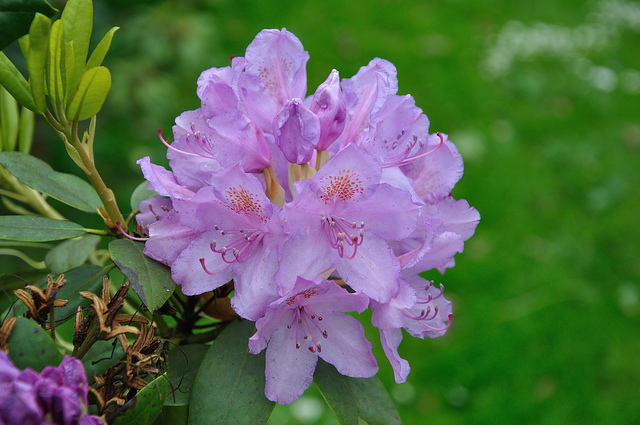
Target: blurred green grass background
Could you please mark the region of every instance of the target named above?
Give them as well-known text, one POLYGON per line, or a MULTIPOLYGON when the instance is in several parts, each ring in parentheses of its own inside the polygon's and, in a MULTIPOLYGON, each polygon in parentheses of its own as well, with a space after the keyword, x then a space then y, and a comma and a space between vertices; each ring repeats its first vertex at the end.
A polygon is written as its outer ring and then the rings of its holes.
MULTIPOLYGON (((405 424, 640 424, 640 2, 545 0, 533 2, 451 0, 435 2, 393 0, 351 1, 166 0, 160 1, 95 0, 97 38, 114 25, 121 26, 105 64, 113 73, 113 89, 100 116, 95 162, 124 208, 134 187, 143 180, 134 161, 148 154, 155 163, 167 164, 164 146, 155 138, 158 127, 168 134, 177 114, 199 106, 195 91, 198 74, 211 66, 227 66, 230 55, 243 55, 247 45, 262 28, 287 28, 299 37, 311 57, 307 65, 310 94, 334 68, 348 78, 375 56, 390 60, 398 67, 399 94, 412 94, 431 120, 431 132, 447 132, 465 159, 465 174, 452 193, 478 209, 482 218, 475 234, 447 274, 429 273, 428 277, 444 284, 447 296, 454 301, 454 323, 445 337, 424 342, 406 336, 399 351, 413 366, 407 384, 395 385, 391 369, 378 346, 379 376, 392 394, 405 424)), ((277 407, 270 424, 337 424, 313 389, 292 407, 277 407)), ((54 169, 77 172, 60 144, 43 128, 38 132, 33 154, 54 161, 54 169)), ((375 346, 378 338, 374 329, 367 329, 375 346)))

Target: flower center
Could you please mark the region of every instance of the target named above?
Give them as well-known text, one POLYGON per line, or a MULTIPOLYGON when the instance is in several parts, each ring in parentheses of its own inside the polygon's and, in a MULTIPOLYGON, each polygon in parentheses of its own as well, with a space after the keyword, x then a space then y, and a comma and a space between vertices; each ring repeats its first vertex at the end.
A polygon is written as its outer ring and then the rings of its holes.
POLYGON ((364 192, 363 182, 356 172, 346 169, 341 169, 338 173, 324 177, 321 181, 323 188, 321 198, 327 205, 334 200, 346 201, 364 192))
POLYGON ((230 203, 225 205, 233 211, 246 217, 253 217, 258 218, 261 222, 266 222, 267 220, 262 213, 263 208, 259 200, 256 199, 255 195, 245 189, 242 185, 238 185, 238 187, 231 187, 225 190, 226 199, 230 203))

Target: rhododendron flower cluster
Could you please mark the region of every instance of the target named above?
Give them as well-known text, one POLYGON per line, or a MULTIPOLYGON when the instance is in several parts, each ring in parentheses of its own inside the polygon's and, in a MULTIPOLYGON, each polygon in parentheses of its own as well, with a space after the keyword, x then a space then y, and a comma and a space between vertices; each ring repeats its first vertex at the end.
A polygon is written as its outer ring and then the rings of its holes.
POLYGON ((463 162, 454 144, 442 133, 429 134, 429 120, 410 95, 398 95, 396 68, 386 60, 374 59, 350 78, 341 79, 336 69, 309 95, 307 90, 306 65, 309 56, 296 36, 284 30, 262 30, 248 47, 244 57, 233 57, 230 66, 206 70, 198 80, 197 91, 202 107, 178 116, 168 154, 171 171, 151 163, 148 157, 138 160, 150 188, 159 195, 141 203, 137 222, 148 236, 144 253, 171 267, 172 278, 187 296, 201 294, 233 281, 235 292, 230 304, 239 316, 256 322, 257 331, 248 343, 251 354, 266 350, 266 397, 282 404, 294 402, 311 383, 318 356, 335 366, 342 375, 370 378, 379 369, 361 323, 346 313, 372 309, 372 322, 380 331, 381 342, 399 383, 406 380, 410 365, 397 354, 403 329, 418 338, 443 336, 452 321, 451 303, 443 296, 443 288, 418 276, 423 271, 453 267, 455 254, 463 251, 463 244, 474 232, 480 216, 465 200, 453 200, 450 192, 463 173, 463 162))
POLYGON ((39 373, 29 369, 21 371, 14 366, 6 353, 0 351, 0 424, 13 425, 45 425, 49 424, 70 425, 103 425, 104 423, 99 417, 88 414, 88 395, 89 387, 83 366, 80 360, 67 356, 63 360, 58 367, 48 366, 39 373))

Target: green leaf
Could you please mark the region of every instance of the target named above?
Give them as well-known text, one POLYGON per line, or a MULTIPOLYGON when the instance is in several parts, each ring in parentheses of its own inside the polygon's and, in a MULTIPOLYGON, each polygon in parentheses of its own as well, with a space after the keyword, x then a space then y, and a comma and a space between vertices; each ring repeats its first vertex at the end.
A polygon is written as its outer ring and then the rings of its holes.
POLYGON ((58 220, 42 217, 20 216, 13 216, 0 216, 0 239, 9 240, 33 242, 41 242, 67 239, 77 237, 86 233, 86 230, 78 224, 68 221, 58 220))
POLYGON ((116 265, 128 279, 131 283, 133 288, 142 301, 149 310, 154 311, 163 305, 175 290, 176 285, 171 279, 170 269, 162 264, 151 259, 143 253, 144 244, 139 242, 135 242, 128 239, 113 240, 109 245, 109 250, 112 259, 116 265))
POLYGON ((0 49, 3 49, 14 41, 27 34, 32 21, 36 13, 40 13, 51 17, 58 11, 43 0, 0 0, 0 49))
POLYGON ((124 412, 114 420, 109 422, 113 425, 151 425, 158 416, 162 410, 164 400, 166 396, 168 387, 168 379, 164 376, 159 376, 145 387, 137 393, 135 397, 127 402, 117 413, 124 412))
POLYGON ((64 46, 65 51, 64 58, 65 64, 64 66, 65 72, 63 75, 64 81, 63 79, 64 97, 65 101, 69 100, 69 95, 72 89, 75 85, 73 81, 73 72, 75 53, 73 39, 72 41, 66 42, 64 46))
POLYGON ((11 12, 22 12, 41 13, 50 17, 52 17, 59 11, 53 7, 45 0, 0 0, 0 13, 11 12))
POLYGON ((378 378, 374 376, 370 378, 348 378, 353 396, 355 400, 359 416, 363 419, 370 425, 401 425, 401 420, 396 408, 388 392, 378 378))
POLYGON ((24 184, 57 200, 82 211, 96 213, 98 208, 102 204, 97 194, 91 185, 77 176, 55 171, 45 162, 31 155, 20 152, 0 152, 0 164, 24 184))
POLYGON ((333 366, 319 359, 314 376, 314 382, 332 411, 341 425, 350 424, 358 425, 358 416, 370 425, 401 425, 400 417, 387 391, 377 377, 365 378, 354 378, 341 375, 333 366))
POLYGON ((28 153, 30 152, 33 140, 34 129, 35 119, 34 112, 26 108, 22 108, 20 115, 19 129, 18 144, 19 151, 24 153, 28 153))
POLYGON ((84 366, 85 372, 91 384, 91 377, 101 375, 111 366, 118 361, 120 361, 124 355, 121 345, 115 339, 107 341, 103 340, 96 341, 86 354, 82 357, 82 362, 84 366))
POLYGON ((113 36, 120 27, 112 27, 103 38, 98 45, 94 50, 86 64, 86 68, 87 70, 101 65, 110 47, 112 40, 113 36))
POLYGON ((98 113, 103 105, 111 86, 111 75, 108 69, 104 67, 95 67, 84 72, 77 86, 67 107, 67 117, 72 120, 84 120, 90 118, 98 113))
POLYGON ((0 52, 0 84, 23 106, 37 113, 37 109, 30 91, 29 83, 10 60, 6 56, 3 52, 0 52))
POLYGON ((168 354, 168 365, 167 376, 170 382, 171 391, 165 400, 165 406, 180 406, 189 404, 192 390, 197 373, 204 358, 210 346, 203 344, 194 344, 192 345, 185 345, 173 348, 168 354))
POLYGON ((49 96, 54 104, 63 103, 64 99, 65 89, 64 85, 66 81, 65 40, 64 29, 61 19, 52 23, 50 34, 49 45, 49 51, 47 64, 46 87, 49 96))
POLYGON ((59 274, 76 267, 83 265, 89 256, 95 249, 101 238, 96 235, 85 235, 78 238, 70 239, 62 242, 48 252, 45 257, 45 263, 53 273, 59 274))
MULTIPOLYGON (((55 323, 60 324, 74 317, 77 311, 78 306, 85 308, 89 306, 91 301, 79 296, 79 291, 87 291, 99 294, 102 289, 103 278, 108 272, 108 268, 104 268, 97 265, 85 265, 65 272, 64 276, 66 283, 57 294, 56 299, 62 299, 70 301, 66 305, 55 309, 55 323)), ((33 285, 44 289, 48 283, 46 276, 38 281, 33 285)), ((21 315, 28 309, 22 304, 15 310, 17 315, 21 315)), ((52 278, 57 278, 57 275, 52 278)))
POLYGON ((2 147, 0 150, 10 151, 14 150, 17 142, 19 123, 19 119, 18 106, 16 100, 0 85, 0 118, 2 147))
POLYGON ((348 377, 342 375, 331 365, 319 358, 314 375, 314 382, 328 405, 341 425, 358 425, 358 417, 357 402, 351 389, 348 377))
POLYGON ((207 425, 213 423, 217 425, 246 425, 264 424, 268 419, 275 404, 264 397, 265 375, 265 354, 253 355, 248 352, 248 340, 255 331, 254 323, 243 320, 236 320, 227 326, 208 351, 197 374, 193 388, 189 413, 190 425, 207 425))
POLYGON ((39 326, 35 321, 27 319, 23 317, 19 317, 12 331, 7 344, 9 351, 9 357, 17 368, 24 369, 28 367, 38 372, 42 371, 46 366, 53 365, 57 366, 62 361, 63 357, 48 333, 39 326))
POLYGON ((12 12, 0 11, 0 49, 3 49, 27 33, 31 22, 34 16, 34 13, 26 12, 12 12))
POLYGON ((31 25, 28 36, 29 44, 29 53, 26 57, 27 68, 29 75, 29 84, 34 101, 41 114, 47 109, 45 94, 45 75, 46 63, 49 45, 49 40, 51 23, 50 19, 43 15, 38 13, 35 17, 31 25))
POLYGON ((91 0, 69 0, 65 5, 61 18, 64 26, 65 40, 66 43, 73 42, 74 58, 67 69, 69 77, 69 84, 68 89, 71 90, 76 84, 85 69, 85 63, 87 58, 93 23, 93 6, 91 0))
POLYGON ((134 211, 138 210, 140 202, 150 198, 157 195, 157 193, 147 188, 147 182, 143 180, 136 188, 133 192, 131 196, 130 202, 131 210, 134 211))

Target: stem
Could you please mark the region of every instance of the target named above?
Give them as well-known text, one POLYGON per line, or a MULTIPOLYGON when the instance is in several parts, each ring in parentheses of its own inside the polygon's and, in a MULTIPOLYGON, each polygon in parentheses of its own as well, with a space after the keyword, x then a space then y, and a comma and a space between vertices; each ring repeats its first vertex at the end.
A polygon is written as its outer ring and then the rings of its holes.
POLYGON ((85 172, 90 182, 96 191, 103 204, 107 217, 102 217, 109 228, 116 228, 115 222, 125 223, 124 218, 119 209, 112 191, 107 187, 94 164, 81 142, 77 136, 77 120, 72 125, 72 130, 66 135, 69 142, 77 151, 85 172))
POLYGON ((50 334, 53 341, 55 342, 56 338, 55 327, 55 309, 54 304, 55 303, 51 302, 50 311, 49 310, 50 328, 50 334))
POLYGON ((78 136, 78 121, 75 121, 70 124, 64 116, 64 111, 59 107, 57 112, 60 122, 47 110, 44 115, 48 123, 58 134, 61 139, 76 151, 77 158, 72 158, 85 173, 98 195, 103 204, 107 216, 102 218, 109 228, 116 229, 115 223, 118 221, 124 225, 125 221, 119 209, 112 191, 107 187, 95 166, 90 154, 86 151, 84 146, 78 136))
POLYGON ((9 248, 0 248, 0 255, 11 255, 19 258, 26 263, 31 267, 35 269, 41 270, 46 268, 46 265, 43 260, 42 262, 37 262, 29 257, 21 251, 9 248))
POLYGON ((79 348, 75 347, 73 352, 72 356, 80 360, 88 351, 97 340, 100 331, 99 326, 95 325, 92 329, 90 333, 85 339, 82 344, 79 348))

